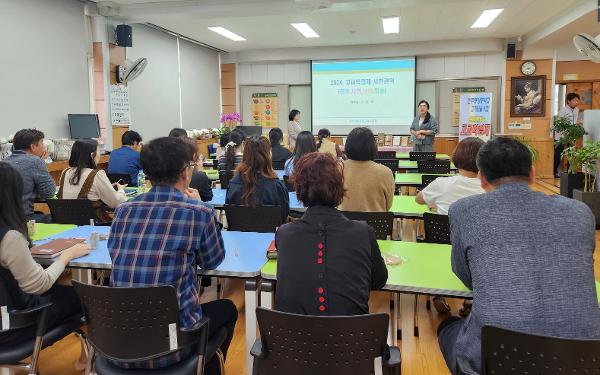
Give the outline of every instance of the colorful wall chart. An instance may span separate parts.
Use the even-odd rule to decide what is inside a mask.
[[[460,98],[460,112],[459,141],[468,137],[478,137],[487,142],[491,137],[491,121],[492,99],[492,93],[481,92],[483,93],[474,93],[462,94]]]
[[[278,93],[252,93],[252,115],[253,125],[265,127],[278,127]]]

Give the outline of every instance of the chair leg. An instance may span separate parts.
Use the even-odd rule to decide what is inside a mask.
[[[418,318],[417,307],[418,309],[418,294],[415,294],[414,313],[414,335],[415,337],[419,337]]]
[[[28,374],[31,375],[36,375],[37,373],[37,367],[38,363],[39,355],[41,351],[43,338],[41,336],[37,336],[35,340],[34,349],[31,358],[31,362]]]
[[[197,365],[197,369],[196,374],[199,375],[203,375],[204,373],[205,359],[204,355],[199,355]]]
[[[76,361],[75,365],[75,369],[78,370],[86,370],[87,368],[87,364],[89,361],[90,352],[89,347],[86,336],[83,332],[75,332],[75,334],[78,338],[80,341],[81,347],[81,351],[80,358]],[[82,360],[82,356],[84,356],[86,360],[82,361]]]
[[[225,361],[224,356],[221,350],[219,349],[217,349],[216,354],[218,358],[220,371],[220,375],[225,375]]]
[[[217,293],[218,299],[223,299],[224,297],[224,284],[225,283],[221,284],[221,278],[216,277],[217,283]]]
[[[426,305],[426,309],[429,310],[431,309],[431,300],[430,296],[427,296]]]

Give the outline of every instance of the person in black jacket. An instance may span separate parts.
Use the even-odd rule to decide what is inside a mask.
[[[388,273],[373,231],[366,223],[349,220],[336,208],[341,202],[344,194],[343,177],[339,164],[330,154],[311,153],[303,156],[296,165],[292,178],[298,198],[308,208],[302,218],[279,228],[275,237],[278,253],[277,272],[276,309],[286,312],[309,315],[360,315],[369,313],[368,303],[370,290],[380,289],[386,284]]]
[[[263,136],[252,136],[245,140],[243,147],[244,150],[242,160],[237,169],[237,175],[229,181],[229,187],[227,191],[225,203],[233,205],[262,206],[281,206],[282,221],[286,223],[289,212],[289,198],[288,191],[283,182],[279,180],[272,167],[270,148],[270,142]]]
[[[213,195],[211,183],[206,173],[202,171],[203,165],[203,160],[199,158],[198,163],[193,172],[192,177],[190,184],[190,188],[196,189],[199,193],[202,201],[207,203],[213,199]],[[190,140],[191,143],[195,144],[187,135],[186,130],[181,128],[174,128],[169,132],[169,137],[181,138]],[[196,154],[200,155],[199,153]]]
[[[286,160],[290,158],[292,154],[289,150],[280,144],[283,138],[283,131],[279,128],[274,128],[269,131],[269,139],[271,143],[272,161],[274,165],[280,165],[280,168],[273,168],[283,170],[283,166]]]

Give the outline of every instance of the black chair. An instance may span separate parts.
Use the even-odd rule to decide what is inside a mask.
[[[310,316],[293,314],[258,308],[256,313],[261,336],[253,345],[251,353],[254,357],[253,375],[306,375],[371,374],[376,373],[374,359],[382,356],[382,371],[387,374],[400,374],[401,356],[398,347],[388,347],[386,343],[388,324],[388,314],[373,314],[354,316]]]
[[[113,173],[107,173],[107,176],[111,183],[115,183],[119,181],[120,180],[122,180],[122,183],[128,185],[128,186],[132,186],[132,182],[131,175],[127,174]]]
[[[289,176],[285,175],[283,177],[283,181],[288,190],[288,192],[295,192],[295,188],[294,186],[289,179]]]
[[[430,213],[424,213],[423,216],[425,232],[424,242],[430,243],[447,244],[451,244],[450,229],[449,217],[447,215],[443,215]]]
[[[399,163],[398,159],[375,159],[374,161],[387,167],[392,170],[393,174],[394,173],[398,172],[399,168]]]
[[[87,199],[49,199],[45,202],[48,204],[51,213],[52,219],[54,223],[62,224],[89,225],[93,221],[95,225],[110,225],[110,222],[100,222],[96,220],[97,215],[95,206],[93,208],[93,202]]]
[[[396,159],[396,152],[394,151],[377,151],[376,159]]]
[[[431,159],[429,160],[417,160],[418,169],[418,173],[439,174],[450,174],[450,160]]]
[[[541,336],[512,331],[490,326],[482,327],[481,343],[482,375],[511,373],[512,374],[590,374],[599,372],[600,354],[600,340],[569,339]]]
[[[232,179],[234,175],[234,171],[229,171],[219,170],[219,179],[221,186],[222,189],[227,189],[229,185],[230,180]]]
[[[83,324],[82,317],[78,315],[66,320],[61,324],[49,330],[47,328],[47,316],[48,310],[52,305],[51,301],[37,306],[21,310],[11,309],[11,298],[4,281],[0,277],[0,307],[6,311],[8,319],[2,318],[0,336],[5,343],[0,345],[0,368],[17,368],[26,370],[29,375],[38,374],[38,361],[41,350],[52,345],[73,332],[82,340],[82,347],[86,349],[84,334],[80,329]],[[25,340],[21,338],[16,342],[12,343],[12,338],[31,333],[35,332],[34,337]],[[30,363],[23,362],[27,357],[31,357]],[[10,272],[5,269],[0,272]],[[18,284],[12,287],[18,288]]]
[[[367,223],[374,231],[377,239],[385,240],[391,238],[393,230],[394,216],[393,212],[369,212],[347,211],[342,211],[342,214],[351,220],[362,221]]]
[[[274,170],[284,170],[285,166],[285,161],[272,161],[272,166]]]
[[[225,327],[208,341],[209,319],[205,317],[189,330],[179,326],[179,310],[175,288],[170,286],[132,288],[128,287],[120,288],[97,286],[74,282],[74,287],[82,302],[88,329],[88,340],[93,352],[88,361],[88,370],[94,370],[99,375],[151,374],[156,375],[179,374],[202,374],[204,365],[216,354],[223,369],[223,357],[219,348],[226,339],[227,333]],[[154,370],[150,369],[127,369],[115,365],[113,361],[127,364],[157,359],[180,350],[187,350],[191,352],[190,356],[177,363],[167,367]]]
[[[277,206],[248,206],[226,205],[224,207],[229,231],[255,232],[264,233],[275,233],[278,227],[283,224],[282,219],[281,207]]]
[[[444,176],[437,175],[433,175],[423,174],[422,177],[422,183],[420,187],[419,186],[419,190],[423,190],[426,187],[432,182],[436,179]]]
[[[409,160],[414,161],[425,160],[429,160],[436,159],[436,152],[413,151],[412,151],[410,152],[409,153]]]
[[[444,244],[451,244],[450,227],[449,218],[447,215],[443,215],[430,213],[424,213],[423,218],[425,230],[425,235],[423,239],[418,241],[420,242]],[[419,337],[417,310],[418,294],[415,294],[414,314],[414,335]],[[427,310],[430,310],[431,306],[430,297],[427,295],[426,306]]]

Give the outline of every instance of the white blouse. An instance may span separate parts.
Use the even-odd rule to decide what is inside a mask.
[[[121,203],[127,200],[124,190],[115,191],[104,170],[100,170],[96,175],[87,198],[92,201],[97,201],[99,200],[111,208],[114,208]],[[64,174],[63,199],[77,199],[77,198],[86,179],[92,170],[89,168],[82,169],[81,177],[77,185],[73,185],[70,183],[70,179],[76,168],[69,168]]]

